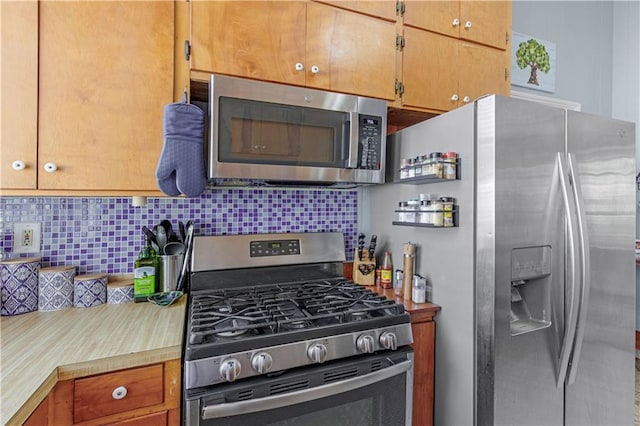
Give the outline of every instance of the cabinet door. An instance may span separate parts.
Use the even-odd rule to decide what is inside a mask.
[[[510,82],[507,73],[509,62],[508,52],[496,49],[464,42],[460,42],[459,51],[459,90],[460,97],[459,104],[463,105],[468,102],[472,101],[481,96],[492,94],[499,94],[508,96],[510,93]]]
[[[343,1],[321,0],[313,0],[320,3],[324,3],[346,9],[373,16],[395,22],[397,18],[396,7],[396,1],[385,0],[369,1]]]
[[[458,40],[428,32],[408,27],[404,29],[405,45],[403,52],[403,80],[404,86],[403,105],[405,106],[447,111],[457,106],[458,86]]]
[[[415,364],[414,369],[413,424],[425,426],[433,424],[433,413],[435,362],[435,322],[429,321],[430,322],[414,323],[412,325],[413,342]]]
[[[309,3],[307,7],[306,82],[307,86],[391,100],[395,99],[395,63],[396,53],[395,42],[396,36],[395,23],[317,3]]]
[[[449,1],[409,1],[405,2],[404,25],[427,30],[454,37],[458,37],[459,33],[459,25],[453,21],[460,18],[460,8],[459,1]]]
[[[191,1],[191,39],[192,45],[191,70],[232,75],[299,85],[305,85],[305,71],[296,69],[297,62],[305,67],[305,23],[306,3],[301,1],[270,1]]]
[[[39,172],[38,187],[44,189],[109,190],[157,190],[154,173],[162,145],[162,117],[164,105],[173,101],[174,2],[133,2],[123,1],[101,2],[56,2],[40,1],[39,127],[38,160],[40,167],[46,163],[55,163],[58,169],[55,173]]]
[[[36,188],[37,160],[37,107],[38,85],[38,3],[34,1],[1,1],[0,6],[0,42],[1,46],[0,57],[3,65],[0,69],[1,120],[0,131],[0,188],[31,189]],[[21,161],[26,168],[16,171],[12,165],[16,161]]]
[[[482,1],[462,0],[460,4],[460,38],[482,44],[499,48],[503,50],[507,49],[511,31],[511,1]]]

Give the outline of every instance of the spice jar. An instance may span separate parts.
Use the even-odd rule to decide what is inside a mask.
[[[409,177],[409,171],[408,166],[409,168],[409,159],[407,158],[403,158],[401,162],[400,177],[400,179],[405,179]]]
[[[430,171],[430,166],[429,155],[425,154],[420,156],[421,165],[422,169],[421,174],[424,176],[428,175]]]
[[[407,203],[407,210],[408,212],[406,216],[408,222],[414,223],[417,222],[419,209],[420,209],[420,201],[416,199],[412,199],[414,200],[408,200]]]
[[[457,158],[457,152],[446,152],[442,154],[443,166],[443,175],[444,179],[449,179],[454,180],[457,176],[457,166],[456,162]]]
[[[442,163],[442,152],[432,152],[429,156],[429,175],[433,175],[433,177],[438,178],[443,178]]]
[[[444,213],[443,209],[444,209],[443,203],[441,199],[437,200],[432,200],[431,205],[433,212],[433,217],[432,215],[433,223],[433,227],[444,227]]]
[[[414,176],[417,177],[421,176],[422,174],[422,158],[423,157],[419,156],[414,159]]]
[[[408,161],[408,178],[412,178],[415,177],[415,158],[409,158]]]
[[[431,206],[431,200],[422,200],[421,203],[419,215],[418,222],[424,224],[433,224],[433,220],[432,216],[433,214]]]
[[[426,296],[427,290],[426,279],[421,276],[415,273],[413,277],[412,298],[413,303],[426,303],[427,294]]]
[[[407,213],[408,207],[408,203],[405,201],[401,201],[400,203],[399,201],[398,216],[398,221],[401,222],[409,222],[409,220],[407,220],[407,216],[408,212]]]
[[[454,225],[453,211],[454,207],[454,198],[450,197],[442,197],[441,199],[443,207],[443,225],[441,226],[448,227],[453,227]]]

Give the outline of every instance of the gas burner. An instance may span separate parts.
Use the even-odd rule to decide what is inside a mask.
[[[280,325],[280,329],[283,330],[298,330],[306,328],[309,328],[311,325],[309,321],[301,320],[295,320],[293,321],[285,322]]]
[[[352,312],[348,314],[351,320],[358,321],[371,317],[370,316],[369,312],[357,311],[356,312]]]
[[[245,319],[239,318],[229,318],[214,326],[214,330],[225,330],[215,332],[215,335],[221,337],[235,337],[244,334],[248,331],[247,325],[249,325],[249,321]]]

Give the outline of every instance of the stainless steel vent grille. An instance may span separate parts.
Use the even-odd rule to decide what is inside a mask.
[[[301,389],[305,389],[309,387],[309,381],[305,379],[306,380],[301,380],[289,382],[275,384],[270,386],[269,390],[269,394],[273,395],[290,392]]]
[[[253,398],[253,390],[251,389],[250,389],[239,392],[238,391],[237,398],[238,401],[243,400],[248,400]]]
[[[325,384],[346,379],[349,378],[358,376],[358,369],[354,367],[354,368],[343,369],[341,370],[329,372],[325,373],[323,377],[323,381]]]

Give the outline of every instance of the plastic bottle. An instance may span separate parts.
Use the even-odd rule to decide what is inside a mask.
[[[155,251],[147,240],[146,246],[142,248],[134,264],[134,298],[135,302],[142,302],[147,301],[147,297],[157,291],[156,277],[157,267],[157,257]]]
[[[384,257],[381,268],[381,287],[386,289],[388,288],[392,288],[393,270],[391,255],[390,251],[385,251]]]

